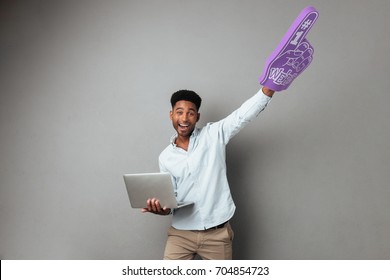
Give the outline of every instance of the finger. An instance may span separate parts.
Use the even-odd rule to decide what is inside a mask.
[[[152,211],[151,199],[148,199],[147,201],[147,205],[146,210],[147,208],[149,212]]]
[[[301,54],[296,60],[296,64],[297,66],[301,64],[302,62],[306,60],[310,57],[312,57],[313,51],[313,49],[310,49],[310,48],[306,50],[302,53]]]
[[[317,19],[319,14],[317,10],[313,7],[308,7],[304,8],[294,21],[284,36],[280,44],[283,44],[282,53],[288,50],[295,49],[297,45],[299,45],[305,38]]]
[[[146,209],[150,212],[152,210],[151,205],[151,201],[149,198],[147,201],[147,205]]]
[[[161,212],[161,206],[158,200],[156,200],[155,203],[156,210],[157,212]]]
[[[294,54],[297,55],[299,55],[304,52],[311,47],[310,46],[309,41],[305,40],[304,41],[300,43],[296,49],[294,50]]]
[[[156,199],[154,198],[152,198],[150,202],[151,207],[151,211],[154,212],[156,212],[156,208],[155,203]]]
[[[296,70],[297,72],[301,72],[308,67],[312,60],[312,59],[311,55],[310,57],[308,57],[301,62],[297,67]]]
[[[164,214],[169,214],[171,212],[171,208],[163,207],[162,211],[163,211]]]

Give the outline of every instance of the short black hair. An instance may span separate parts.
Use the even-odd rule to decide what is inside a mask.
[[[170,102],[171,102],[172,108],[175,106],[176,102],[180,101],[181,100],[189,101],[195,104],[195,105],[198,111],[200,107],[202,100],[200,96],[195,92],[191,90],[184,89],[182,90],[176,91],[176,92],[172,94]]]

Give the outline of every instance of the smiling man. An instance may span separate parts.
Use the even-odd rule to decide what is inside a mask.
[[[174,93],[171,98],[172,109],[170,113],[170,118],[176,133],[171,139],[171,143],[160,155],[159,159],[160,171],[170,173],[173,181],[176,195],[178,201],[194,201],[193,205],[177,209],[169,209],[161,205],[156,197],[147,200],[147,207],[141,211],[162,215],[173,214],[172,225],[168,232],[168,237],[164,255],[164,259],[193,259],[196,254],[205,259],[231,259],[233,234],[229,221],[232,217],[236,208],[231,195],[226,172],[226,146],[231,138],[256,117],[268,104],[275,91],[279,91],[287,89],[295,78],[299,76],[313,60],[314,49],[305,37],[318,17],[318,11],[310,6],[303,9],[291,26],[277,47],[267,60],[259,81],[263,88],[227,117],[215,123],[209,123],[200,129],[195,126],[200,117],[199,110],[201,103],[201,98],[195,92],[188,90],[181,90]]]
[[[170,111],[170,118],[172,122],[173,126],[177,133],[176,143],[175,141],[176,146],[181,148],[187,151],[189,143],[190,136],[194,130],[197,122],[199,121],[200,115],[198,111],[201,104],[201,99],[195,92],[187,90],[180,90],[172,95],[171,99],[172,111]]]
[[[147,201],[147,207],[141,211],[162,215],[173,214],[172,225],[168,232],[168,237],[164,255],[164,259],[193,259],[197,254],[203,259],[232,259],[232,249],[233,231],[229,222],[233,215],[236,207],[232,198],[226,174],[226,146],[231,138],[258,115],[266,107],[275,91],[264,86],[259,92],[245,102],[236,110],[224,119],[214,123],[209,123],[201,128],[195,127],[200,118],[199,109],[202,101],[199,95],[193,91],[187,90],[181,90],[174,93],[171,98],[172,109],[169,116],[176,132],[167,148],[161,153],[159,159],[160,171],[170,173],[173,181],[176,195],[178,201],[194,201],[193,205],[177,209],[169,209],[160,204],[157,198],[152,198]]]

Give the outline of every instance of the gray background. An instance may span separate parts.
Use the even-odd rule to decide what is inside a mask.
[[[172,92],[182,88],[194,89],[204,98],[199,125],[223,118],[259,89],[257,81],[266,59],[303,7],[313,4],[320,12],[320,17],[308,37],[315,48],[315,59],[304,75],[298,78],[288,91],[276,94],[266,111],[232,140],[228,147],[228,169],[232,192],[238,208],[232,223],[235,230],[234,259],[390,259],[390,134],[389,130],[390,76],[390,18],[390,1],[337,0],[327,1],[238,0],[221,1],[21,1],[0,1],[0,259],[161,259],[171,218],[144,214],[130,208],[122,177],[124,173],[158,171],[157,157],[174,131],[169,120],[169,98]]]

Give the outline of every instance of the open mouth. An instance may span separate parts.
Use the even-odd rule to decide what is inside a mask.
[[[178,124],[178,128],[181,130],[179,131],[186,132],[189,130],[189,124]]]

